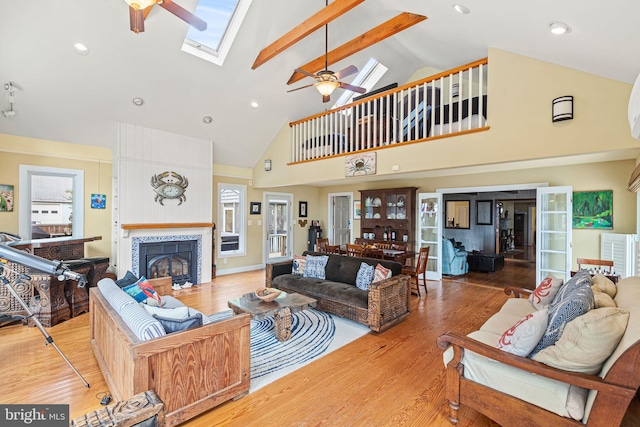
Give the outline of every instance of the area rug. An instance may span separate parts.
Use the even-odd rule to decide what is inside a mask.
[[[314,309],[308,309],[292,314],[292,334],[290,340],[280,342],[275,338],[274,329],[274,321],[272,317],[257,321],[251,320],[251,379],[250,392],[254,391],[351,342],[371,331],[367,326]]]

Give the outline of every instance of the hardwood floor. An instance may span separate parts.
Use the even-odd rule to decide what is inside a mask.
[[[435,345],[436,337],[450,329],[466,333],[476,329],[503,304],[506,298],[502,291],[503,281],[516,281],[518,277],[531,275],[530,269],[516,270],[509,262],[502,274],[475,273],[464,277],[427,282],[429,294],[411,298],[411,315],[403,322],[380,334],[370,333],[285,377],[236,401],[228,402],[187,422],[183,426],[245,426],[250,425],[273,426],[449,426],[444,395],[444,370],[441,351]],[[48,329],[56,343],[90,384],[91,388],[87,389],[52,347],[43,345],[44,337],[36,328],[14,325],[0,328],[1,379],[0,403],[69,403],[72,419],[100,407],[98,393],[108,390],[88,343],[89,327],[87,313],[75,318]],[[217,277],[212,283],[174,292],[174,296],[206,313],[227,309],[226,300],[254,289],[264,283],[264,271]],[[480,414],[462,406],[458,426],[489,426],[496,425]],[[640,425],[640,410],[630,410],[624,425]]]

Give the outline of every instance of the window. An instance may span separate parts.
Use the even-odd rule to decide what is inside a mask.
[[[220,256],[239,255],[245,255],[246,240],[245,217],[247,208],[246,197],[246,186],[230,184],[219,184],[218,189],[218,218],[219,248]]]
[[[31,212],[26,216],[20,216],[19,223],[19,235],[26,240],[63,236],[84,237],[84,171],[67,169],[26,165],[20,165],[19,170],[20,180],[19,197],[20,195],[19,206],[21,212]]]
[[[194,13],[200,18],[207,22],[207,29],[203,32],[190,26],[181,50],[218,65],[222,65],[248,10],[252,0],[199,0]]]

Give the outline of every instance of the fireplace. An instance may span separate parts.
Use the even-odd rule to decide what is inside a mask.
[[[138,260],[139,264],[138,268],[140,276],[144,276],[148,278],[164,277],[171,276],[173,283],[184,284],[185,282],[198,283],[198,240],[177,240],[175,241],[165,241],[145,242],[139,244]]]

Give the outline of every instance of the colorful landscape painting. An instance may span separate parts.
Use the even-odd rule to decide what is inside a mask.
[[[606,190],[604,191],[573,192],[573,229],[613,229],[613,213],[612,190]]]
[[[8,185],[0,184],[0,212],[13,212],[14,192],[14,185]]]

